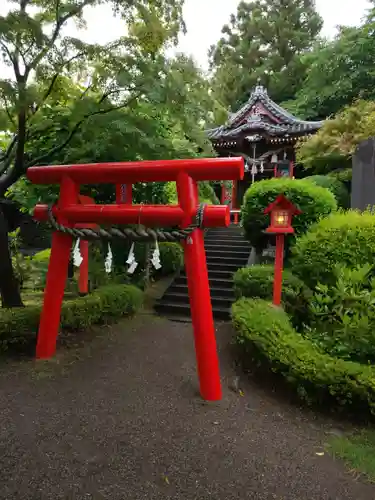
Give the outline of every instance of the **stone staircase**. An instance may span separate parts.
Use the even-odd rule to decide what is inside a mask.
[[[232,225],[227,228],[217,228],[208,230],[205,235],[205,245],[213,311],[214,318],[220,320],[228,320],[230,316],[230,308],[234,300],[233,283],[233,275],[238,269],[247,265],[250,253],[250,246],[243,236],[241,227]],[[184,269],[176,278],[160,300],[156,303],[155,310],[162,315],[181,320],[190,320],[190,307],[186,275]]]

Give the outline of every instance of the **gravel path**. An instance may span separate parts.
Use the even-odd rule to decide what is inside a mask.
[[[229,324],[218,325],[218,337],[221,351],[224,400],[218,404],[207,404],[198,399],[191,326],[144,315],[112,329],[102,329],[101,334],[83,346],[60,350],[58,357],[51,362],[13,361],[0,367],[0,498],[10,500],[79,499],[141,500],[194,500],[269,499],[288,500],[374,500],[375,486],[356,480],[346,472],[343,466],[328,456],[318,456],[330,425],[277,399],[248,382],[243,382],[244,397],[227,388],[234,374],[227,347],[232,333]]]

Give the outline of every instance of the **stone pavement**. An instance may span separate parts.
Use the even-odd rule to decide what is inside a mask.
[[[235,374],[228,347],[232,333],[230,324],[218,325],[224,397],[219,404],[205,404],[197,395],[197,384],[191,325],[171,322],[146,314],[111,328],[103,328],[92,340],[79,346],[61,349],[56,359],[48,362],[12,361],[0,366],[0,499],[25,500],[69,499],[152,500],[207,500],[257,499],[262,500],[374,500],[375,486],[354,479],[341,464],[321,452],[330,424],[323,419],[277,400],[273,395],[249,381],[243,381],[243,397],[228,388]]]

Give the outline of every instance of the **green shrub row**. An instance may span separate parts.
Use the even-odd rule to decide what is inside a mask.
[[[232,320],[237,333],[236,341],[246,355],[255,357],[262,365],[262,361],[275,372],[281,374],[287,382],[297,388],[299,396],[308,403],[315,403],[324,405],[333,400],[340,406],[368,412],[375,415],[375,367],[336,358],[322,352],[318,347],[295,331],[291,324],[288,316],[281,308],[277,308],[262,299],[241,299],[232,306]]]
[[[236,298],[260,298],[272,301],[274,278],[274,265],[255,265],[240,269],[234,274],[234,289]],[[292,274],[289,270],[285,269],[283,273],[282,300],[285,310],[292,316],[294,325],[300,325],[307,322],[306,314],[309,308],[309,303],[312,297],[312,293],[301,280]]]
[[[113,322],[123,317],[132,315],[141,307],[143,300],[143,292],[132,285],[109,285],[98,289],[86,296],[64,301],[62,307],[60,327],[62,331],[75,331],[82,330],[96,324],[103,324]],[[24,308],[8,309],[0,309],[0,342],[3,349],[10,344],[22,344],[35,342],[42,305],[28,306]]]

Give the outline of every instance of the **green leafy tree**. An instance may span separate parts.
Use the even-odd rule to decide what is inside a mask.
[[[225,25],[222,30],[223,36],[215,47],[210,49],[210,63],[214,74],[213,85],[218,98],[227,106],[236,108],[246,101],[249,92],[260,76],[268,86],[272,97],[279,102],[293,97],[304,75],[304,67],[298,56],[311,47],[322,27],[322,19],[316,11],[314,0],[254,0],[240,2],[236,15],[231,16],[229,24]]]
[[[375,51],[375,19],[370,18],[360,27],[342,27],[334,40],[319,43],[311,53],[302,56],[300,62],[307,68],[306,76],[297,93],[295,100],[283,104],[292,112],[308,119],[324,119],[340,111],[343,107],[351,104],[356,99],[375,99],[375,71],[374,67]]]
[[[51,163],[62,164],[120,161],[130,161],[195,157],[200,155],[213,156],[213,151],[204,131],[204,120],[213,103],[208,92],[208,84],[190,58],[179,56],[173,59],[165,61],[162,78],[155,82],[149,93],[126,108],[114,110],[110,113],[91,116],[85,121],[66,147],[51,158]],[[77,88],[67,80],[63,86],[70,91],[70,98],[66,91],[62,100],[60,93],[53,105],[42,110],[38,116],[38,125],[45,131],[35,136],[27,145],[26,153],[30,160],[57,147],[65,137],[65,133],[77,119],[76,100]],[[24,178],[22,178],[9,189],[10,197],[31,211],[40,198],[45,202],[53,202],[58,194],[58,187],[32,185]],[[139,183],[134,186],[134,202],[164,203],[169,202],[164,183]],[[86,190],[99,203],[114,201],[114,186],[100,185]],[[95,97],[85,97],[89,100]],[[88,101],[86,107],[91,105]]]
[[[346,169],[351,167],[351,162],[352,156],[359,144],[370,137],[375,136],[375,101],[369,101],[359,100],[352,105],[345,108],[333,118],[325,121],[323,127],[315,135],[299,143],[297,150],[297,159],[305,168],[310,170],[314,174],[324,174],[339,169]]]
[[[105,114],[129,106],[149,90],[160,71],[162,49],[170,41],[175,41],[182,22],[181,14],[182,0],[168,0],[161,2],[157,0],[77,0],[73,2],[69,0],[21,0],[10,2],[8,15],[0,17],[0,53],[3,60],[13,72],[13,78],[0,80],[0,96],[2,107],[0,120],[1,128],[9,133],[9,139],[0,158],[0,199],[7,191],[25,172],[28,166],[51,162],[56,154],[64,150],[86,121],[92,116]],[[76,98],[77,113],[75,122],[71,122],[59,144],[29,160],[26,154],[27,144],[43,131],[34,124],[39,112],[50,104],[50,99],[58,90],[63,77],[72,74],[82,87]],[[84,7],[105,4],[112,5],[116,13],[123,17],[127,35],[103,47],[85,43],[81,39],[65,36],[64,29],[68,22],[74,21],[79,29],[84,27]],[[22,302],[13,273],[8,246],[7,232],[9,225],[2,208],[0,212],[0,251],[2,256],[0,268],[0,285],[3,307],[21,306]]]

